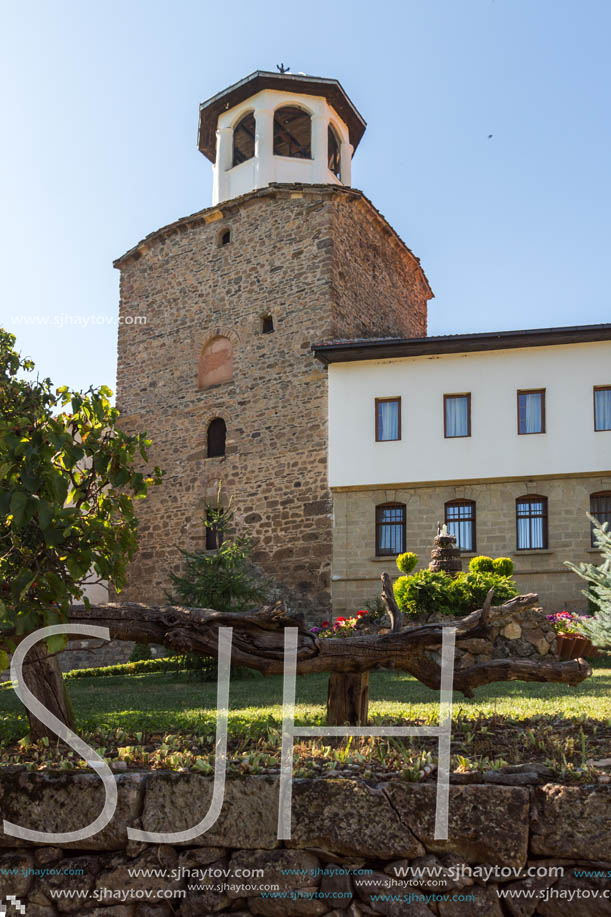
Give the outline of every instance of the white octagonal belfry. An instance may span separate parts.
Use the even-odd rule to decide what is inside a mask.
[[[257,71],[200,105],[199,150],[213,162],[213,205],[274,183],[294,183],[350,185],[351,159],[367,125],[337,80],[294,74]]]

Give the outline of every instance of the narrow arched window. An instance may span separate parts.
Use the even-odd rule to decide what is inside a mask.
[[[449,533],[456,536],[456,545],[462,552],[472,552],[476,550],[476,520],[475,501],[467,500],[456,500],[445,503],[445,520]]]
[[[340,145],[336,134],[333,128],[329,125],[328,130],[328,168],[339,180],[340,176]]]
[[[219,237],[219,244],[222,246],[230,244],[231,240],[231,232],[229,229],[222,231]]]
[[[376,506],[376,556],[383,556],[388,555],[393,556],[404,552],[406,540],[406,504],[390,503]]]
[[[611,491],[605,491],[590,494],[590,514],[598,520],[602,524],[607,522],[611,529]],[[595,548],[594,534],[595,530],[593,526],[591,528],[591,545]]]
[[[243,117],[238,123],[234,129],[233,138],[233,153],[232,166],[235,166],[253,157],[255,150],[255,120],[252,112]]]
[[[207,437],[207,457],[219,457],[225,455],[226,447],[226,426],[225,421],[221,418],[214,418],[208,426]]]
[[[517,550],[524,550],[547,549],[548,545],[548,502],[547,497],[538,495],[528,495],[516,499],[516,510]]]
[[[201,351],[198,364],[198,388],[203,389],[229,381],[233,378],[233,350],[231,342],[226,336],[215,336],[208,340]]]
[[[290,106],[277,109],[274,118],[274,136],[273,151],[275,155],[297,158],[311,158],[311,120],[309,114],[298,108]]]

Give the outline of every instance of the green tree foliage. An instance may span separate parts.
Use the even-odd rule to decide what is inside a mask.
[[[590,604],[596,611],[595,615],[588,620],[582,620],[576,626],[577,630],[590,639],[595,646],[603,648],[611,648],[611,535],[608,522],[601,524],[593,517],[588,515],[594,527],[594,537],[596,546],[601,553],[603,560],[601,564],[583,563],[575,564],[566,560],[565,565],[589,584],[589,588],[583,591]]]
[[[494,572],[502,576],[512,576],[514,571],[514,563],[509,557],[500,557],[493,560],[493,568]]]
[[[127,564],[137,549],[137,523],[133,502],[146,496],[149,485],[161,482],[161,473],[157,467],[149,478],[135,467],[140,460],[146,463],[149,441],[144,434],[128,435],[117,428],[119,413],[108,401],[112,393],[106,386],[73,393],[65,386],[54,390],[49,379],[32,378],[33,363],[16,353],[14,336],[0,328],[0,584],[0,632],[23,635],[44,626],[64,622],[71,603],[84,598],[84,583],[91,571],[96,579],[111,581],[118,590],[124,584]],[[49,640],[51,653],[64,645],[62,637]],[[0,670],[7,661],[0,658]]]

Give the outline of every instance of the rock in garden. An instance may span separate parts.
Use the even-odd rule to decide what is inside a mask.
[[[187,842],[191,846],[217,846],[254,849],[270,849],[280,846],[277,839],[278,779],[264,776],[242,776],[226,780],[224,800],[219,818],[209,831]],[[143,830],[154,832],[176,832],[191,828],[203,819],[208,811],[212,800],[213,782],[211,778],[190,774],[159,773],[152,775],[147,784],[142,817]]]
[[[536,789],[535,803],[533,807],[530,845],[532,854],[609,861],[611,848],[611,787],[594,786],[563,786],[552,783]]]
[[[334,907],[340,910],[346,910],[352,901],[353,895],[352,881],[349,870],[336,864],[326,863],[320,883],[320,894],[329,907]]]
[[[35,774],[25,770],[17,774],[5,775],[0,772],[0,810],[4,819],[26,828],[55,833],[73,831],[93,823],[103,810],[105,801],[105,788],[100,779],[92,774]],[[62,846],[84,850],[116,850],[125,848],[127,843],[126,827],[132,824],[139,812],[144,783],[144,776],[135,773],[117,776],[118,803],[113,819],[104,829],[88,838]],[[26,846],[27,842],[0,832],[0,848]]]
[[[318,885],[320,880],[320,862],[315,856],[304,851],[277,849],[275,850],[240,851],[233,854],[229,863],[230,876],[226,881],[237,886],[242,884],[249,885],[248,896],[260,894],[270,884],[277,885],[279,893]],[[233,898],[243,897],[246,892],[229,890],[228,894]],[[249,873],[262,869],[262,876],[253,876]]]
[[[293,782],[292,837],[285,843],[290,847],[313,847],[337,853],[386,859],[397,857],[412,857],[424,854],[424,849],[405,822],[398,817],[383,790],[374,788],[353,779],[325,779]]]
[[[393,779],[386,784],[385,790],[402,823],[408,826],[430,853],[457,853],[468,862],[505,866],[522,866],[526,861],[528,849],[529,805],[529,791],[522,787],[477,785],[473,786],[450,786],[449,807],[448,840],[438,840],[434,838],[436,800],[436,785],[413,784]]]
[[[460,893],[454,892],[455,899],[445,900],[438,903],[440,917],[503,917],[503,912],[500,906],[495,884],[484,888],[475,886]]]

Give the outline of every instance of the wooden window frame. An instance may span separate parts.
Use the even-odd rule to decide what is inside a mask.
[[[333,173],[339,181],[341,170],[341,141],[334,127],[329,122],[327,133],[327,169]],[[331,149],[331,140],[333,140],[335,145],[335,154],[332,158]]]
[[[445,523],[460,521],[455,519],[449,520],[448,517],[448,507],[453,506],[470,506],[472,509],[472,515],[470,520],[472,525],[472,546],[468,549],[463,549],[459,547],[462,553],[471,553],[476,552],[477,548],[476,531],[476,501],[467,499],[457,499],[447,501],[444,505],[444,519]]]
[[[292,158],[303,159],[313,161],[313,135],[312,114],[304,108],[298,104],[290,104],[290,102],[279,106],[274,110],[272,126],[272,152],[274,156],[281,156],[285,158]],[[281,112],[286,110],[298,111],[308,120],[309,128],[309,139],[307,148],[302,147],[300,143],[296,138],[281,122],[279,116]],[[283,153],[277,152],[277,148],[283,142],[278,134],[283,131],[286,136],[285,141],[288,139],[289,149],[292,141],[303,152]]]
[[[255,142],[256,124],[254,111],[249,111],[242,116],[235,125],[233,131],[232,154],[232,163],[230,168],[234,168],[243,163],[249,161],[255,157]],[[248,133],[250,132],[242,125],[251,117],[253,122],[252,126],[253,130],[252,137],[252,153],[242,159],[240,158],[242,154],[236,147],[236,134],[241,129]]]
[[[598,514],[593,510],[592,503],[593,499],[600,497],[608,497],[611,502],[611,489],[606,491],[602,491],[594,492],[590,494],[590,507],[589,509],[590,515],[594,516],[598,518]],[[590,522],[591,536],[591,547],[596,547],[594,539],[594,527]],[[611,520],[602,520],[605,521],[611,521]]]
[[[544,550],[548,550],[549,546],[548,527],[548,497],[536,494],[528,494],[516,498],[515,505],[516,529],[516,551]],[[519,547],[519,519],[543,518],[543,544],[539,547]],[[528,517],[522,516],[518,517],[518,504],[526,502],[530,503],[537,502],[542,503],[544,508],[541,515],[533,516],[530,511]]]
[[[443,410],[444,432],[444,438],[466,438],[471,437],[472,426],[471,425],[471,392],[464,392],[462,393],[449,393],[443,395]],[[468,433],[457,436],[449,436],[447,432],[447,417],[446,404],[449,399],[454,399],[457,398],[467,398],[467,423]]]
[[[406,547],[406,504],[395,502],[382,503],[375,506],[375,557],[395,557],[404,552]],[[383,552],[379,548],[379,532],[381,527],[386,525],[395,525],[401,527],[401,534],[402,550],[396,553]],[[403,517],[401,522],[397,523],[392,523],[384,522],[379,519],[379,511],[390,508],[402,510]]]
[[[399,442],[402,438],[402,409],[401,396],[392,396],[394,397],[379,398],[375,398],[375,442]],[[396,439],[380,439],[379,434],[378,404],[390,402],[396,402],[398,405],[398,435]]]
[[[601,391],[611,391],[611,385],[602,385],[598,386],[593,386],[593,402],[594,424],[594,432],[611,432],[609,428],[600,428],[597,426],[596,403],[596,392]]]
[[[537,389],[518,389],[516,393],[517,421],[517,431],[518,435],[538,435],[546,433],[546,388],[539,388]],[[542,396],[541,403],[541,430],[532,432],[524,431],[520,430],[520,395],[528,395],[530,394],[539,394]]]

